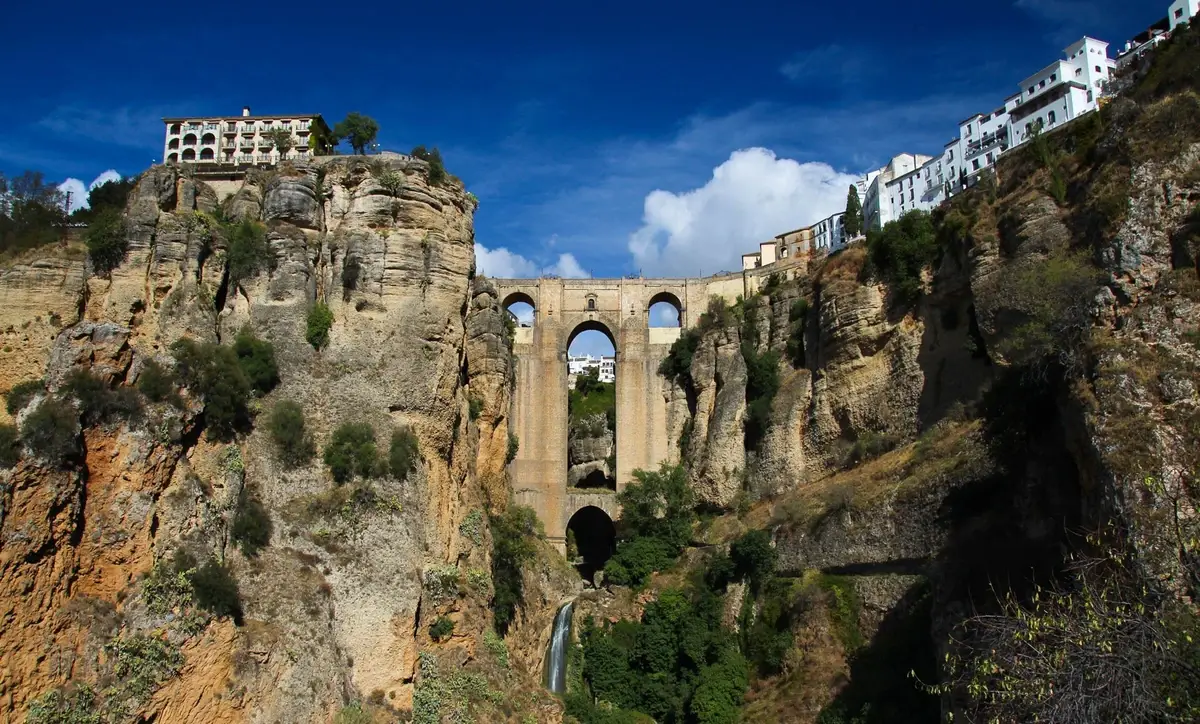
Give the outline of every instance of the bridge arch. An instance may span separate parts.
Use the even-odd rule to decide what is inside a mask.
[[[518,326],[521,326],[522,316],[528,314],[528,327],[536,326],[538,306],[533,297],[524,291],[514,291],[504,297],[501,305],[503,309],[518,320]],[[528,306],[528,311],[522,308]]]
[[[664,290],[660,291],[649,298],[645,312],[650,327],[661,326],[672,326],[655,324],[655,307],[659,305],[667,305],[674,310],[677,322],[675,326],[682,327],[684,318],[684,306],[678,296],[672,292]]]
[[[618,343],[618,337],[609,323],[601,319],[585,319],[575,323],[570,332],[565,338],[564,353],[568,351],[575,340],[581,333],[589,331],[597,331],[605,335],[613,346],[614,352],[619,358],[620,350]]]
[[[594,505],[584,505],[572,514],[567,524],[565,533],[569,551],[574,556],[572,561],[585,579],[592,580],[595,571],[602,569],[615,551],[616,531],[612,516],[608,511]],[[569,550],[573,545],[574,551]]]

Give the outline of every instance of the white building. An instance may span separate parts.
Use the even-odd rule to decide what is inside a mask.
[[[834,214],[814,224],[810,228],[812,232],[811,244],[813,252],[830,252],[841,248],[846,244],[844,218],[846,212],[842,211]]]
[[[599,381],[609,383],[615,382],[615,356],[604,356],[596,357],[589,355],[568,355],[568,368],[569,386],[573,387],[575,376],[593,369],[597,371]]]
[[[1200,0],[1176,0],[1169,6],[1168,13],[1169,30],[1173,31],[1180,23],[1190,22],[1191,18],[1200,13]]]
[[[1066,58],[1055,62],[1021,82],[1021,93],[1009,114],[1009,137],[1014,147],[1029,140],[1036,128],[1051,130],[1099,107],[1099,99],[1117,61],[1107,56],[1108,43],[1087,37],[1065,48]]]
[[[332,135],[320,114],[307,114],[264,116],[251,116],[249,107],[244,107],[240,116],[163,118],[166,128],[163,156],[164,162],[169,164],[184,163],[241,165],[278,163],[282,159],[273,139],[274,132],[281,129],[291,133],[292,145],[286,158],[307,158],[315,149],[314,133],[317,137]]]
[[[864,228],[881,228],[915,206],[915,182],[910,176],[933,158],[926,155],[905,153],[892,158],[888,164],[877,171],[868,174],[862,201]]]

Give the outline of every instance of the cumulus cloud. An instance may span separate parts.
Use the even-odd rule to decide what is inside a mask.
[[[587,278],[591,276],[582,267],[572,254],[566,253],[559,255],[554,263],[549,265],[541,265],[519,254],[510,251],[506,248],[489,249],[476,242],[475,247],[477,272],[482,275],[498,278],[534,278],[543,274],[554,275],[565,278]]]
[[[119,181],[123,178],[116,170],[110,169],[101,173],[89,184],[85,185],[83,181],[75,178],[68,178],[58,185],[58,190],[65,194],[70,193],[70,206],[67,212],[73,212],[79,209],[88,207],[88,192],[100,185],[112,181]]]
[[[699,276],[740,269],[740,255],[757,249],[757,244],[782,232],[808,225],[844,208],[848,188],[858,177],[838,172],[825,163],[802,163],[778,157],[766,148],[750,148],[733,152],[730,158],[714,169],[710,180],[700,188],[678,194],[661,190],[652,191],[644,200],[643,225],[631,235],[628,246],[643,276]]]

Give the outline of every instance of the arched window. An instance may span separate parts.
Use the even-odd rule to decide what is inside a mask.
[[[535,326],[536,311],[533,299],[529,296],[521,292],[515,292],[507,297],[502,303],[504,308],[513,318],[517,327],[527,328]]]
[[[167,158],[167,163],[177,163],[179,159],[177,153],[170,153]]]
[[[210,145],[215,144],[216,140],[214,134],[210,133],[205,133],[202,138],[202,143],[205,145]]]
[[[168,148],[174,150],[179,148],[180,143],[179,139],[171,139],[168,144]]]
[[[195,134],[188,133],[190,134],[185,135],[183,139],[183,145],[188,146],[195,146],[197,143],[197,138]]]
[[[596,308],[595,298],[589,297],[587,300],[587,306],[588,310],[595,310]]]
[[[170,133],[177,136],[181,131],[181,125],[177,123],[170,125]]]
[[[206,161],[210,161],[214,160],[214,150],[210,148],[205,148],[201,150],[200,156],[200,160]]]
[[[183,150],[182,160],[186,161],[190,161],[195,160],[195,150],[190,148]]]
[[[1056,122],[1056,114],[1053,110],[1048,113],[1048,123],[1052,125]]]
[[[682,306],[678,298],[670,292],[662,292],[652,297],[648,309],[648,326],[653,327],[682,327]]]

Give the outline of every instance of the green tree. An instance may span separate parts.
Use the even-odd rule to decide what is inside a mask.
[[[236,335],[234,349],[247,380],[254,390],[264,394],[271,391],[280,381],[273,346],[270,342],[258,339],[246,324]]]
[[[405,480],[415,467],[419,459],[419,448],[416,436],[408,428],[395,428],[392,434],[389,452],[389,468],[393,477],[399,480]]]
[[[293,148],[294,140],[290,128],[276,127],[264,134],[274,147],[279,153],[281,159],[286,158],[288,152]]]
[[[246,280],[274,266],[274,254],[267,240],[265,227],[246,218],[241,223],[230,226],[227,253],[227,267],[230,286],[235,286]]]
[[[252,393],[251,384],[233,348],[209,343],[199,343],[187,338],[182,338],[171,345],[171,352],[176,361],[176,372],[181,383],[205,402],[204,419],[209,438],[220,441],[231,441],[238,431],[249,427],[250,417],[247,405]]]
[[[427,162],[429,166],[429,172],[428,177],[430,184],[437,186],[441,185],[448,178],[439,149],[436,147],[429,149],[422,145],[418,145],[412,149],[410,155],[414,157]]]
[[[136,186],[138,179],[133,177],[108,181],[91,188],[88,193],[88,207],[82,207],[71,213],[71,220],[79,222],[89,222],[105,211],[110,210],[123,213],[127,204],[129,194]]]
[[[14,467],[19,460],[20,455],[19,442],[19,435],[15,426],[8,424],[0,423],[0,468],[8,469]]]
[[[57,465],[61,465],[77,452],[77,415],[69,405],[51,397],[43,400],[34,411],[28,414],[22,423],[21,430],[22,441],[39,457]]]
[[[370,117],[356,112],[349,112],[344,120],[335,125],[333,134],[336,138],[346,140],[351,146],[356,154],[363,155],[367,146],[374,142],[377,136],[379,129],[378,123]]]
[[[63,238],[63,227],[67,219],[65,211],[65,197],[54,185],[47,182],[41,172],[26,171],[20,176],[8,180],[0,174],[0,252],[12,250],[17,251],[33,248],[58,241]]]
[[[730,549],[730,557],[733,563],[736,576],[749,581],[751,588],[754,592],[760,591],[764,583],[774,575],[777,558],[777,554],[771,542],[771,536],[769,531],[758,529],[746,532],[732,543]]]
[[[318,300],[309,310],[306,326],[306,341],[316,349],[320,350],[328,344],[329,334],[334,318],[332,312],[324,302]]]
[[[281,459],[288,467],[297,467],[307,464],[313,457],[315,449],[311,434],[307,431],[303,411],[299,404],[291,400],[283,400],[274,405],[268,421],[268,427]]]
[[[336,483],[343,484],[357,475],[366,479],[375,473],[378,462],[378,452],[375,440],[375,431],[369,423],[343,423],[335,431],[324,452],[324,461],[330,469]]]
[[[940,256],[940,250],[935,229],[930,215],[923,211],[910,211],[896,221],[889,222],[882,230],[868,230],[867,245],[870,264],[874,274],[887,282],[898,301],[908,305],[914,304],[922,292],[922,274],[925,269],[936,262]]]
[[[862,209],[856,184],[850,184],[848,192],[844,220],[844,229],[846,238],[851,238],[856,237],[862,232]]]
[[[84,235],[93,267],[98,274],[107,275],[124,261],[127,251],[126,226],[121,212],[114,209],[105,209],[99,213],[89,226]]]
[[[494,589],[492,604],[495,629],[502,636],[506,634],[518,608],[523,602],[523,585],[522,570],[526,563],[534,557],[536,552],[534,541],[538,534],[538,518],[533,510],[525,506],[510,505],[504,513],[489,519],[492,536],[492,574]]]

